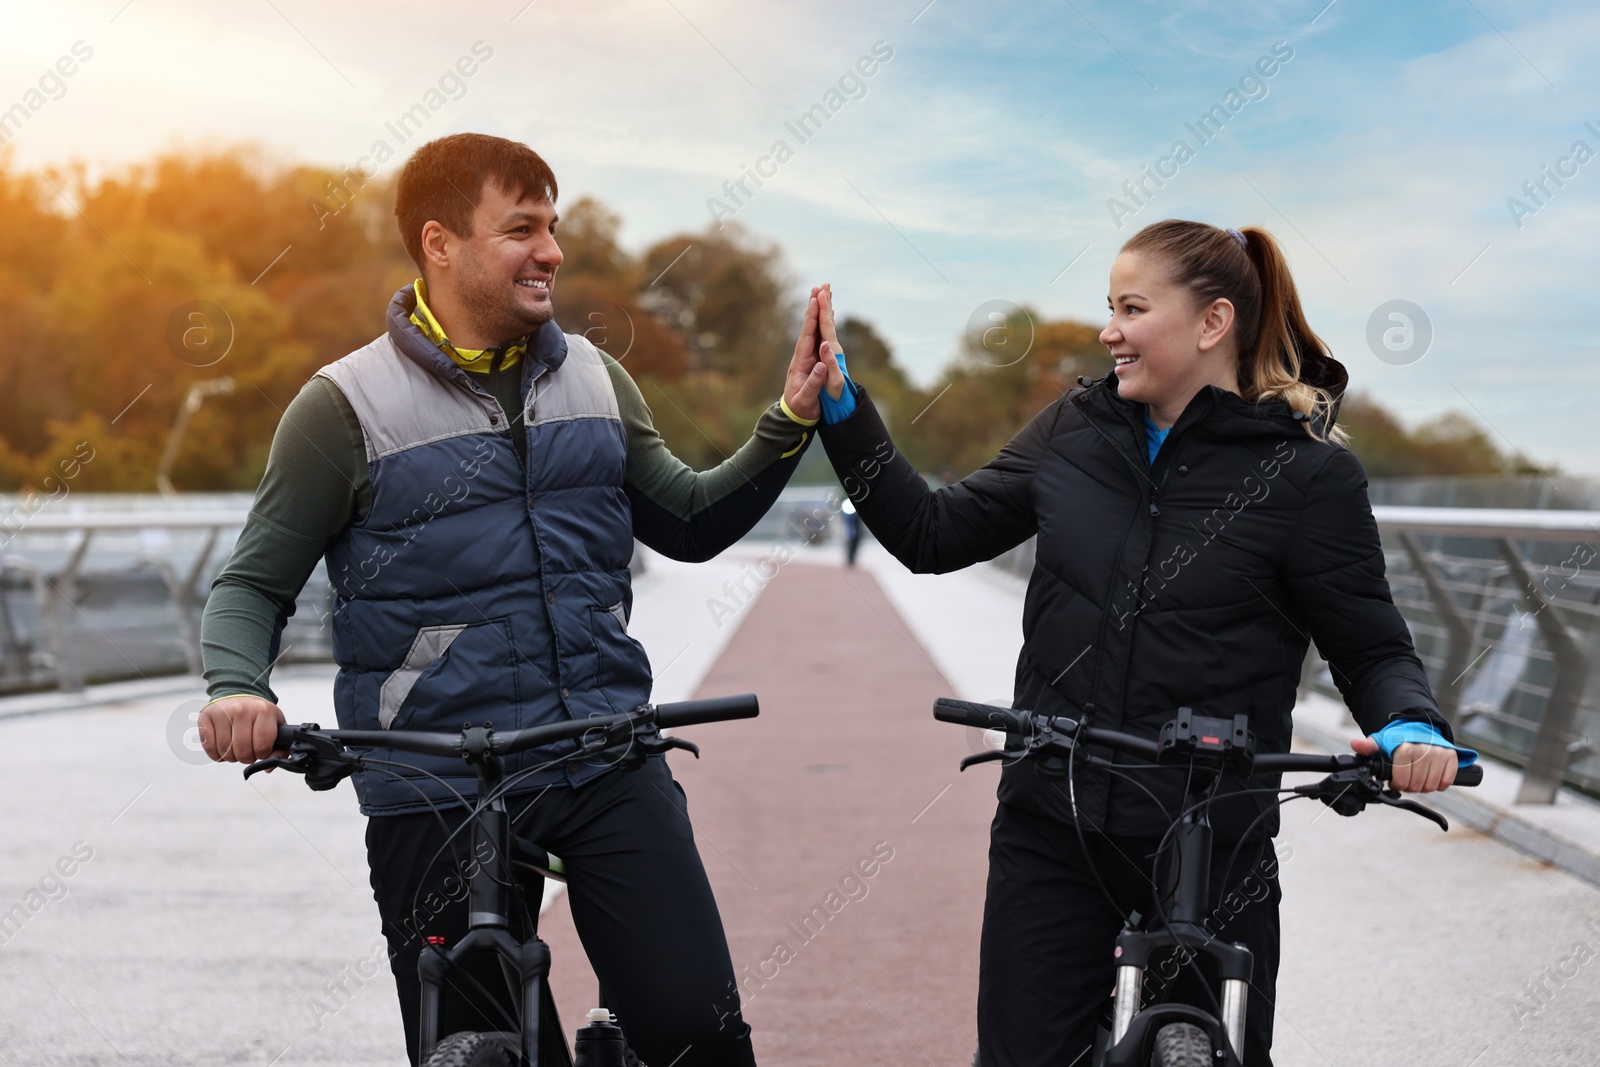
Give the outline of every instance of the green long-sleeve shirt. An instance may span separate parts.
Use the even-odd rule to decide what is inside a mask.
[[[288,406],[275,433],[262,483],[235,549],[213,585],[203,616],[201,635],[205,677],[211,697],[246,693],[276,701],[268,682],[276,636],[294,607],[296,598],[331,543],[348,525],[364,520],[371,502],[364,435],[354,411],[339,389],[325,378],[313,377]],[[628,441],[624,488],[632,506],[635,537],[672,559],[708,559],[743,536],[775,501],[809,442],[810,433],[773,405],[762,414],[749,441],[718,467],[699,473],[674,457],[654,427],[649,409],[636,383],[615,360],[605,357]],[[474,375],[516,420],[508,432],[524,463],[527,437],[521,425],[520,367]]]

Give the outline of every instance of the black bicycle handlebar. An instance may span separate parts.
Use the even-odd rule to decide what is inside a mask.
[[[656,721],[659,726],[668,729],[697,724],[757,717],[760,711],[756,694],[737,695],[684,701],[656,706]]]
[[[711,722],[758,717],[758,699],[753,693],[734,696],[685,701],[645,707],[636,712],[574,720],[494,734],[488,738],[488,751],[498,755],[508,755],[598,732],[603,733],[622,726],[655,726],[673,728]],[[461,756],[466,731],[444,732],[397,730],[322,730],[313,724],[280,726],[275,747],[282,752],[309,735],[330,739],[342,746],[357,748],[385,748],[425,755]]]
[[[947,698],[938,698],[934,705],[934,717],[939,721],[983,729],[994,729],[1025,737],[1033,735],[1044,725],[1071,741],[1099,745],[1152,761],[1157,760],[1158,748],[1156,741],[1118,731],[1083,725],[1067,716],[1047,716],[1027,711]],[[1392,764],[1380,753],[1361,758],[1353,753],[1323,756],[1293,753],[1269,753],[1254,756],[1252,770],[1258,773],[1305,772],[1330,773],[1348,768],[1359,761],[1365,761],[1381,779],[1387,781],[1392,775]],[[1454,784],[1460,786],[1476,786],[1482,782],[1482,767],[1475,764],[1458,768]]]
[[[1009,733],[1021,733],[1027,729],[1030,714],[1013,709],[948,698],[937,698],[934,703],[933,715],[938,721],[982,729],[999,729]]]

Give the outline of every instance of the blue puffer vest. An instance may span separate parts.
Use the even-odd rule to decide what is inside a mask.
[[[349,729],[457,730],[468,721],[505,730],[631,710],[650,698],[651,674],[645,651],[625,630],[631,606],[632,517],[624,489],[627,438],[606,368],[594,346],[548,321],[533,337],[521,370],[528,463],[521,470],[501,405],[409,321],[416,298],[408,285],[390,303],[385,336],[317,372],[337,386],[353,407],[364,432],[371,485],[371,512],[339,535],[325,553],[334,590],[333,653],[339,668],[334,694],[339,725]],[[400,814],[456,802],[444,784],[394,768],[403,781],[371,770],[354,776],[363,813],[370,815]],[[379,751],[373,757],[416,763],[470,799],[476,788],[475,774],[461,761]],[[607,770],[587,763],[562,772],[537,771],[512,791],[527,792],[561,780],[578,785]],[[570,745],[508,759],[507,778],[545,761]]]

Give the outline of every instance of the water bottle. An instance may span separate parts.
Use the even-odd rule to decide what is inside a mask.
[[[625,1041],[622,1029],[615,1025],[615,1018],[606,1008],[595,1008],[587,1014],[588,1024],[577,1031],[575,1047],[574,1067],[625,1067]]]

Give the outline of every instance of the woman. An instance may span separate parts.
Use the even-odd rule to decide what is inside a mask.
[[[1181,704],[1220,718],[1248,713],[1260,752],[1287,752],[1301,666],[1313,639],[1366,738],[1352,742],[1358,752],[1390,751],[1399,789],[1423,793],[1451,785],[1458,760],[1403,621],[1391,600],[1363,471],[1334,422],[1347,375],[1308,326],[1282,253],[1268,233],[1171,220],[1147,227],[1126,243],[1110,271],[1110,321],[1100,338],[1116,360],[1113,374],[1071,391],[1042,411],[988,465],[954,485],[932,492],[893,446],[868,396],[848,378],[833,329],[831,290],[819,294],[829,378],[821,435],[835,470],[873,533],[908,569],[944,573],[988,559],[1037,534],[1036,561],[1025,602],[1014,705],[1153,737]],[[1075,1063],[1089,1046],[1112,979],[1112,942],[1128,912],[1151,914],[1154,853],[1183,796],[1182,772],[1143,770],[1136,775],[1154,796],[1101,768],[1079,763],[1070,782],[1041,775],[1030,760],[1004,769],[991,834],[990,867],[980,959],[979,1046],[984,1065]],[[1269,1067],[1279,939],[1276,863],[1269,845],[1279,823],[1270,801],[1232,785],[1211,809],[1217,850],[1211,892],[1220,901],[1228,855],[1244,843],[1228,888],[1253,875],[1266,887],[1220,929],[1219,937],[1248,944],[1255,958],[1244,1062]],[[1171,983],[1172,998],[1209,1005],[1192,964]],[[1277,776],[1258,776],[1250,786],[1277,786]]]

